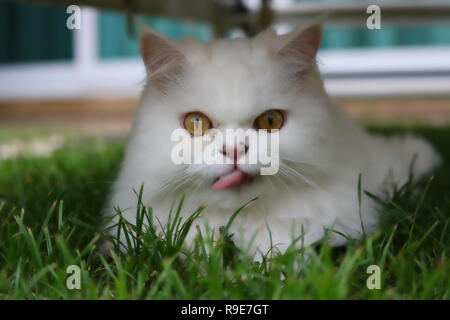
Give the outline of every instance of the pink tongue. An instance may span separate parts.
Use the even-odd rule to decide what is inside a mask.
[[[222,190],[233,186],[237,184],[242,180],[244,176],[243,172],[237,169],[236,169],[230,173],[220,176],[218,180],[213,184],[212,189],[215,190]]]

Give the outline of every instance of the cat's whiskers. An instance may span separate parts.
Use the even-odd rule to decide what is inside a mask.
[[[292,191],[292,190],[281,177],[277,175],[273,175],[274,179],[276,179],[290,194]]]
[[[188,176],[188,174],[183,172],[170,178],[171,179],[165,179],[165,182],[161,185],[160,190],[164,190],[178,182],[182,181],[184,179]]]
[[[203,184],[209,179],[204,178],[206,177],[200,177],[202,178],[199,184],[198,182],[197,185],[192,192],[192,194],[196,194],[195,193],[197,190],[198,189],[202,186],[203,186]]]
[[[272,177],[277,176],[275,175],[267,177],[267,179],[265,179],[268,183],[269,181],[270,187],[274,190],[272,191],[276,192],[276,189],[273,183],[272,182]]]
[[[188,178],[189,178],[190,174],[186,172],[186,168],[181,168],[183,169],[178,170],[175,174],[168,178],[162,180],[162,183],[155,193],[154,196],[155,197],[166,191],[175,185],[180,185]]]
[[[199,172],[197,172],[193,174],[189,174],[188,176],[182,183],[178,184],[174,191],[181,189],[187,185],[188,183],[192,183],[199,179],[201,176]],[[195,187],[194,191],[196,189]]]
[[[295,177],[308,185],[313,188],[317,190],[322,190],[323,192],[323,188],[318,185],[313,181],[305,176],[305,175],[294,169],[285,163],[284,162],[282,166],[280,166],[280,171],[285,173],[284,174],[288,176]]]
[[[327,169],[328,168],[333,169],[337,169],[338,167],[339,166],[330,163],[326,163],[314,161],[315,162],[302,159],[295,159],[284,157],[275,157],[271,158],[274,160],[278,160],[279,163],[283,163],[288,164],[285,162],[290,162],[295,164],[298,165],[304,165],[309,166],[323,170]]]
[[[185,187],[190,183],[196,178],[197,178],[198,173],[193,173],[195,174],[186,174],[183,178],[183,179],[175,181],[174,182],[173,184],[177,184],[176,185],[172,191],[173,193],[179,191],[179,190],[184,191]]]

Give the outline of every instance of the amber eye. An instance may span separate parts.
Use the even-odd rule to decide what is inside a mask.
[[[184,127],[193,135],[203,135],[206,131],[212,127],[209,118],[200,112],[191,112],[186,115],[184,119]]]
[[[280,129],[283,123],[283,116],[281,112],[277,110],[267,110],[259,116],[257,117],[255,121],[255,125],[257,129],[264,129],[268,131],[270,134],[271,130]]]

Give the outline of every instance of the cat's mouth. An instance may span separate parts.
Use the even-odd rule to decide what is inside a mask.
[[[213,191],[214,190],[222,190],[233,187],[241,183],[247,176],[247,174],[242,171],[236,167],[235,166],[234,170],[228,173],[221,175],[215,182],[212,186]]]

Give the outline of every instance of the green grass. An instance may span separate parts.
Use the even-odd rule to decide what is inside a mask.
[[[178,215],[182,198],[174,199],[171,224],[165,228],[166,239],[156,237],[151,222],[155,220],[150,209],[139,207],[139,218],[135,225],[120,222],[121,233],[134,229],[136,236],[129,234],[129,242],[134,248],[126,256],[117,249],[117,242],[111,256],[101,256],[97,251],[100,240],[98,226],[101,221],[100,212],[123,155],[124,141],[99,142],[94,139],[70,144],[47,158],[24,157],[14,160],[0,161],[0,299],[260,299],[450,299],[450,263],[448,258],[450,247],[450,127],[432,128],[428,127],[398,128],[370,128],[382,134],[412,132],[425,137],[434,144],[443,156],[444,164],[432,178],[398,190],[392,199],[382,204],[382,218],[377,232],[363,239],[350,241],[346,247],[331,248],[323,242],[305,249],[290,248],[285,254],[265,258],[261,263],[255,262],[239,249],[231,246],[230,236],[225,229],[219,241],[213,242],[207,233],[198,238],[193,250],[186,250],[182,244],[187,228],[196,226],[195,219],[180,222]],[[66,285],[67,276],[66,269],[69,265],[78,265],[81,269],[81,290],[69,290]],[[365,271],[369,265],[378,265],[381,269],[381,289],[369,290],[366,285],[368,275]],[[244,204],[235,204],[237,209]]]

